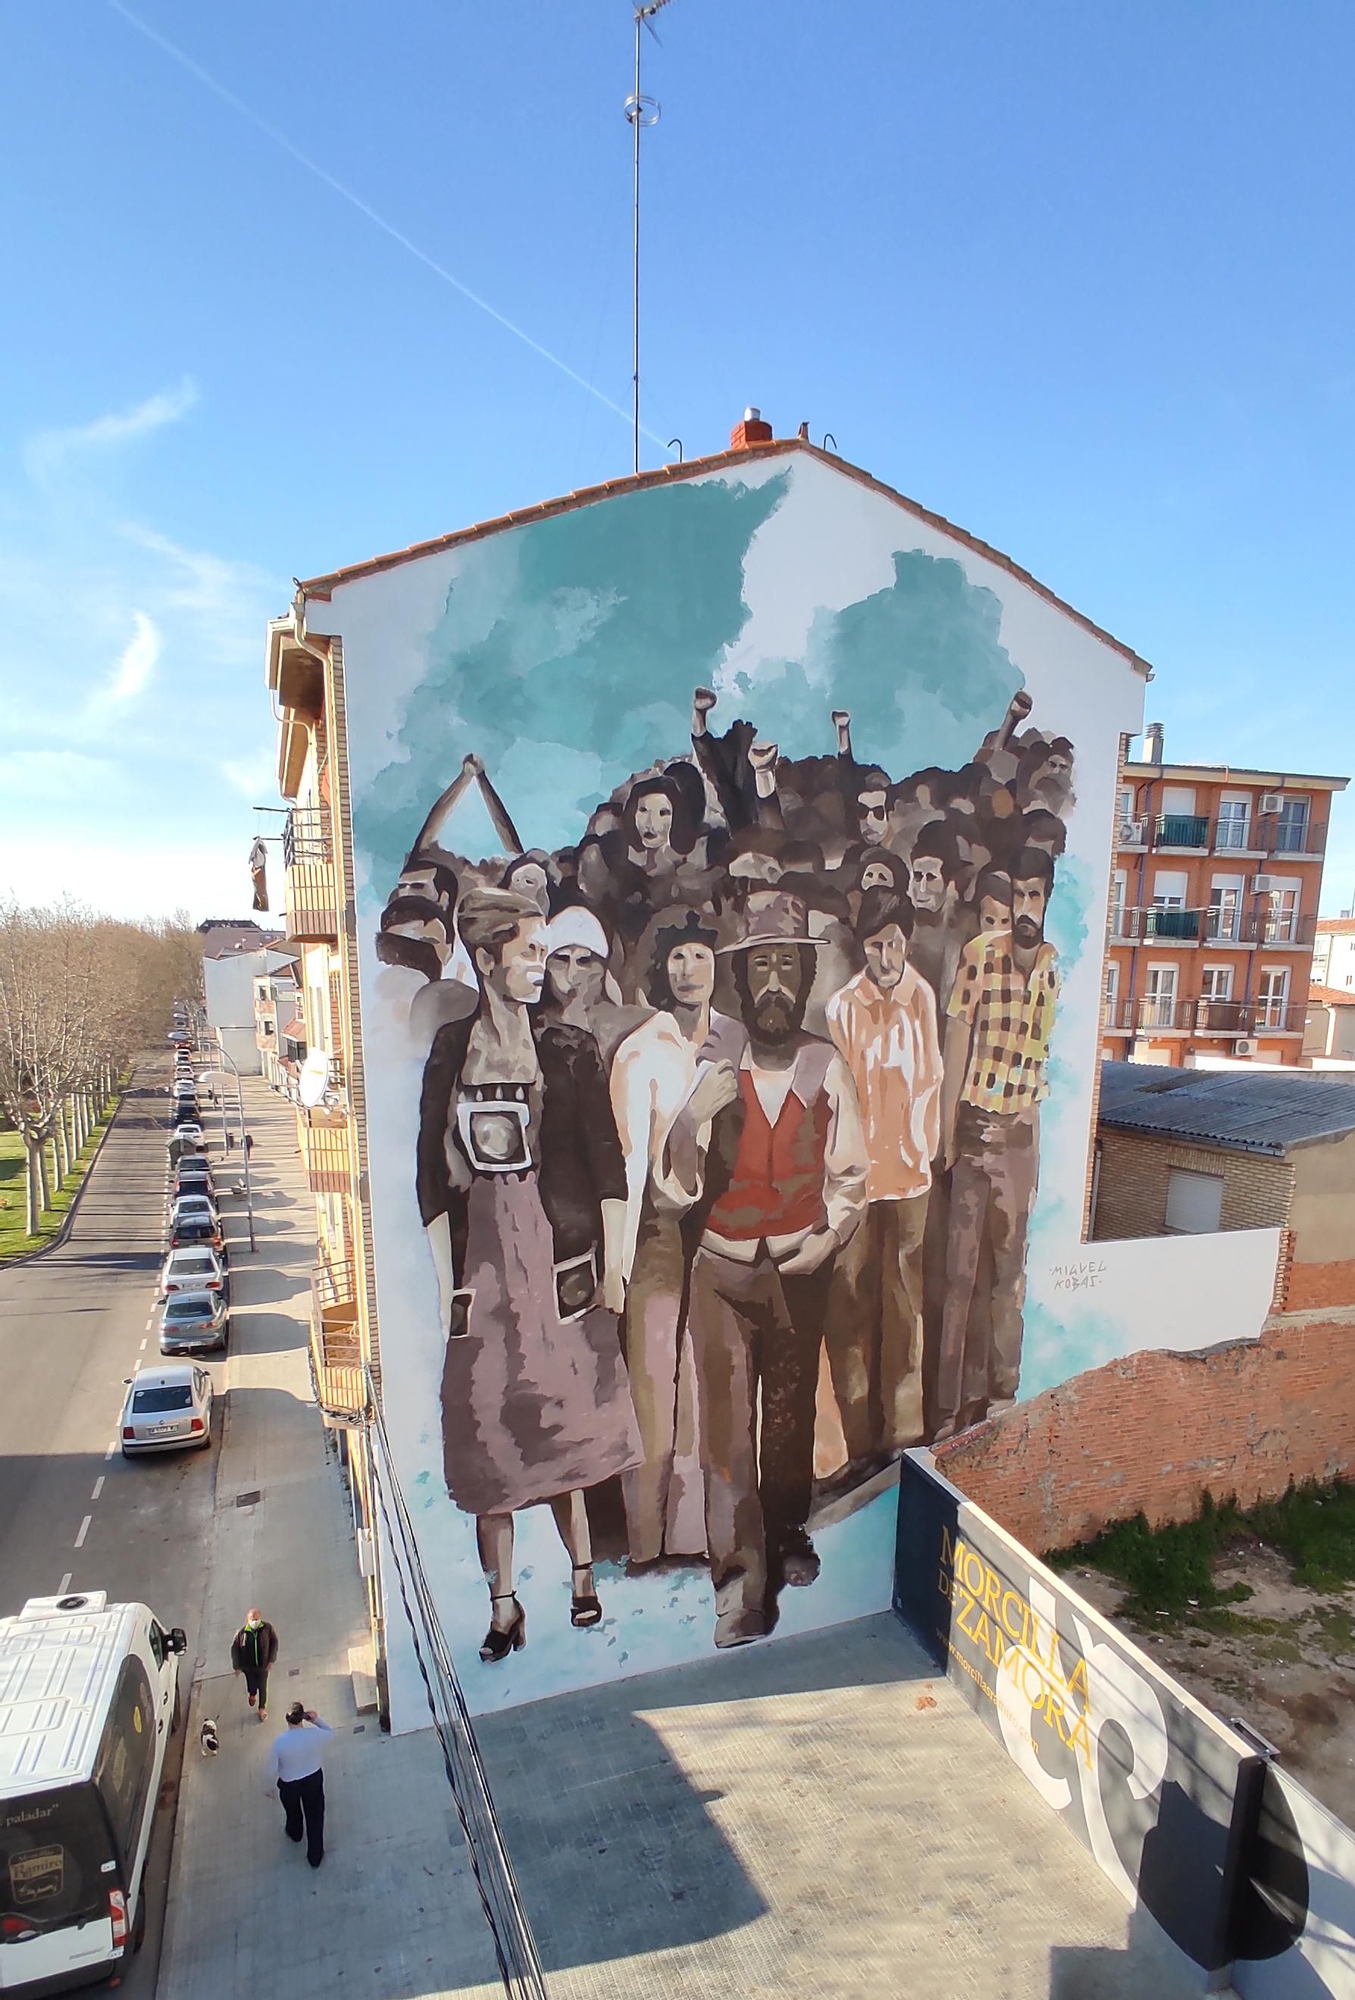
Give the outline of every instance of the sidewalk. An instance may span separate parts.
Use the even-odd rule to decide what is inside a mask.
[[[258,1248],[250,1257],[242,1200],[224,1199],[232,1262],[232,1348],[226,1367],[226,1422],[218,1469],[203,1630],[189,1639],[198,1659],[190,1710],[157,2000],[213,2000],[265,1986],[294,2000],[340,1992],[403,2000],[444,1991],[437,1968],[456,1963],[470,1991],[499,1992],[492,1950],[431,1733],[392,1739],[355,1710],[347,1651],[368,1638],[347,1490],[312,1398],[307,1351],[308,1280],[314,1257],[313,1207],[297,1153],[293,1110],[259,1078],[243,1079]],[[326,1757],[327,1860],[314,1872],[283,1835],[281,1807],[262,1776],[267,1752],[291,1701],[300,1697],[337,1731]],[[281,1649],[265,1725],[259,1726],[229,1665],[230,1640],[251,1604],[258,1604],[278,1629]],[[215,1760],[200,1757],[197,1733],[205,1716],[216,1718],[222,1747]],[[236,1150],[219,1176],[224,1185],[242,1170]]]
[[[1176,2000],[1201,1989],[1163,1940],[1141,1924],[897,1621],[888,1615],[482,1718],[476,1729],[554,2000],[724,2000],[814,1993],[818,2000],[891,2000],[906,1993],[964,2000]],[[345,1492],[312,1404],[305,1349],[311,1213],[286,1104],[247,1079],[260,1253],[235,1255],[236,1316],[198,1680],[191,1704],[159,2000],[213,2000],[266,1987],[293,2000],[499,2000],[502,1990],[431,1731],[391,1739],[354,1710],[346,1655],[366,1630]],[[283,1838],[281,1810],[261,1778],[268,1743],[297,1695],[336,1728],[327,1759],[327,1860],[317,1872]],[[255,1723],[227,1666],[230,1635],[252,1601],[278,1625],[282,1648],[266,1727]],[[219,1720],[221,1755],[203,1761],[195,1741],[204,1714]]]

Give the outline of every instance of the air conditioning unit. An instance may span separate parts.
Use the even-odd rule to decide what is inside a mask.
[[[1250,892],[1259,895],[1268,894],[1272,892],[1275,886],[1275,878],[1269,875],[1259,874],[1250,879]]]
[[[1259,809],[1262,814],[1278,814],[1281,810],[1284,803],[1283,795],[1278,793],[1261,794]]]
[[[1119,827],[1118,843],[1123,846],[1135,846],[1145,844],[1144,821],[1122,820]]]
[[[1238,1058],[1253,1057],[1256,1053],[1258,1045],[1256,1040],[1251,1038],[1240,1038],[1234,1042],[1233,1054]]]

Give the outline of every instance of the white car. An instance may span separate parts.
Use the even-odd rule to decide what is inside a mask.
[[[216,1206],[206,1193],[186,1193],[170,1201],[170,1218],[173,1223],[195,1219],[207,1219],[219,1224],[220,1217]]]
[[[121,1419],[121,1450],[126,1458],[150,1451],[204,1447],[211,1443],[212,1384],[209,1374],[200,1366],[184,1363],[142,1370],[130,1381]]]
[[[201,1125],[191,1120],[187,1120],[177,1126],[168,1142],[168,1148],[172,1148],[177,1143],[182,1143],[186,1151],[200,1151],[205,1142],[205,1136]]]
[[[170,1251],[162,1268],[157,1296],[164,1298],[175,1292],[204,1290],[228,1296],[228,1281],[222,1258],[208,1246],[191,1245]]]

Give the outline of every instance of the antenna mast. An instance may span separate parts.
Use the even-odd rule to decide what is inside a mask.
[[[662,114],[658,101],[641,93],[642,26],[658,39],[651,17],[667,4],[667,0],[647,0],[634,8],[634,90],[625,102],[624,113],[633,130],[633,464],[636,474],[640,469],[640,264],[641,242],[641,136],[643,128],[656,124]]]

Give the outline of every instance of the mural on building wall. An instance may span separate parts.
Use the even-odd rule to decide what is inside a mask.
[[[407,1398],[426,1527],[451,1503],[458,1628],[475,1621],[483,1707],[883,1607],[899,1453],[1005,1408],[1021,1387],[1027,1252],[1051,1120],[1064,1131],[1054,1200],[1080,1203],[1087,1130],[1057,1073],[1067,977],[1095,920],[1088,864],[1069,850],[1085,689],[1061,708],[1048,671],[1035,692],[1002,643],[1003,603],[950,556],[907,547],[873,551],[871,589],[793,551],[820,532],[787,469],[745,480],[705,478],[579,510],[460,551],[402,674],[364,677],[356,641],[345,635],[350,740],[368,742],[353,778],[374,1227],[387,1406]],[[753,642],[770,604],[798,652]],[[904,525],[889,503],[871,501],[875,541]],[[1106,800],[1114,777],[1114,723],[1102,731]]]

